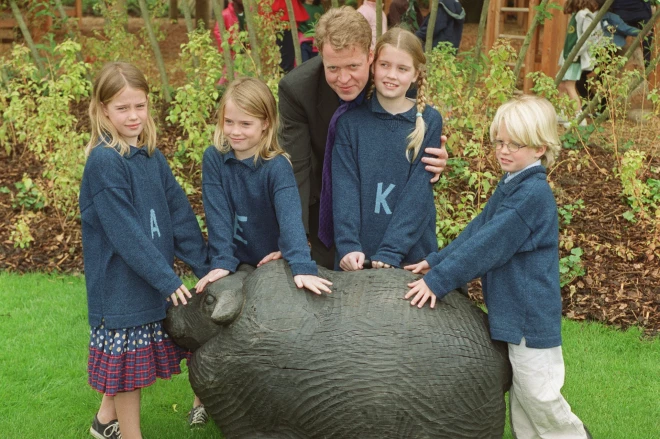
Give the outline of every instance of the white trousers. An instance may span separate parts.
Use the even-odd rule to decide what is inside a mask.
[[[520,345],[508,344],[510,361],[513,373],[513,382],[509,394],[512,435],[517,439],[586,439],[587,435],[582,422],[572,411],[568,403],[561,394],[561,389],[564,383],[565,371],[561,346],[547,349],[536,349],[526,347],[526,340],[522,338]]]

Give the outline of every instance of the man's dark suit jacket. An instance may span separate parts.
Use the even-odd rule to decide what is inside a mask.
[[[303,206],[303,218],[306,229],[309,229],[308,214],[309,206],[318,202],[321,188],[322,167],[329,124],[332,117],[339,104],[339,97],[326,82],[321,56],[318,56],[304,63],[283,77],[279,83],[279,104],[280,126],[279,140],[285,151],[290,154]]]
[[[279,138],[281,146],[290,155],[301,198],[304,226],[309,233],[312,246],[312,255],[316,262],[327,267],[332,268],[334,258],[331,252],[322,256],[317,253],[323,246],[317,238],[318,226],[318,201],[320,196],[324,155],[329,123],[339,104],[339,97],[326,82],[321,56],[317,56],[304,63],[283,77],[279,83],[279,104],[280,126]]]

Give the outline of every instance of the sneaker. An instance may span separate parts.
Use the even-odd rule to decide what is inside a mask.
[[[119,428],[119,423],[117,419],[113,420],[106,424],[101,424],[96,415],[90,428],[90,432],[92,436],[98,439],[123,439]]]
[[[193,408],[188,414],[188,423],[191,428],[204,426],[208,421],[209,416],[203,404]]]

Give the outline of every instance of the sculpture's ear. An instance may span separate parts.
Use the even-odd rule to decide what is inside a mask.
[[[238,268],[236,273],[243,272],[247,274],[249,274],[253,272],[256,268],[254,266],[247,264],[240,264]]]
[[[245,271],[237,271],[237,272],[217,282],[218,290],[214,291],[214,295],[217,299],[211,318],[215,324],[226,325],[232,322],[237,318],[241,311],[245,300],[245,293],[243,289],[244,280],[250,274]]]

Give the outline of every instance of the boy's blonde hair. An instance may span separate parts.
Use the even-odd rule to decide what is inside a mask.
[[[512,141],[536,149],[546,146],[546,152],[541,158],[542,165],[547,168],[553,165],[560,152],[561,146],[557,130],[557,115],[555,109],[547,99],[533,95],[521,95],[513,98],[499,107],[490,128],[490,137],[492,142],[496,137],[501,123],[503,122]]]
[[[370,53],[372,38],[371,26],[364,16],[351,7],[347,6],[343,6],[338,8],[332,8],[322,15],[317,23],[315,30],[315,44],[322,56],[324,44],[330,44],[333,49],[337,51],[344,49],[350,46],[355,46],[362,50],[367,55]]]
[[[86,157],[95,146],[99,145],[99,141],[103,138],[107,139],[106,147],[118,147],[120,154],[125,155],[130,151],[130,146],[121,136],[103,111],[103,107],[108,105],[124,88],[128,86],[134,89],[143,91],[147,98],[148,117],[141,133],[138,138],[136,147],[147,146],[148,155],[152,154],[156,147],[156,126],[149,110],[149,87],[145,77],[139,69],[132,64],[121,62],[112,62],[104,65],[94,81],[92,95],[88,111],[91,127],[91,136],[85,150]]]
[[[241,77],[232,81],[226,90],[221,100],[217,115],[217,122],[213,140],[216,148],[222,153],[231,152],[231,147],[224,133],[224,120],[226,103],[230,100],[243,112],[267,123],[267,126],[263,133],[258,146],[258,151],[254,158],[255,164],[259,157],[265,160],[269,160],[279,155],[285,155],[288,160],[288,156],[278,143],[277,132],[279,123],[276,100],[266,84],[257,78],[247,77]]]
[[[416,99],[417,112],[419,115],[423,114],[426,104],[426,90],[427,86],[426,71],[426,57],[419,38],[409,31],[399,27],[396,27],[389,30],[378,39],[375,49],[374,60],[372,66],[376,70],[379,54],[386,44],[403,51],[410,55],[413,61],[413,67],[418,75],[416,83],[417,87],[417,101]],[[417,116],[414,129],[407,138],[409,142],[406,149],[406,156],[412,163],[417,156],[423,142],[426,128],[424,120],[421,116]],[[372,95],[375,85],[372,81],[368,96]]]

